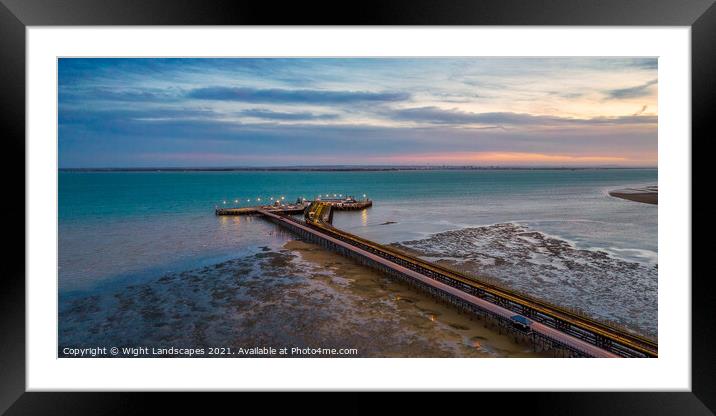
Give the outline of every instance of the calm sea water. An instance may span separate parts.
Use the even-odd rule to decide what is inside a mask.
[[[657,184],[656,169],[594,170],[474,170],[359,172],[59,172],[59,283],[61,294],[144,279],[172,271],[181,271],[215,263],[257,251],[263,246],[278,247],[293,236],[257,218],[213,216],[214,206],[253,205],[259,196],[263,201],[282,196],[291,201],[299,197],[312,198],[320,194],[367,195],[375,201],[373,208],[360,212],[338,212],[334,218],[335,225],[383,243],[419,239],[441,231],[506,222],[515,222],[571,242],[579,248],[598,248],[624,259],[649,264],[657,263],[657,207],[609,197],[606,191],[624,186]]]

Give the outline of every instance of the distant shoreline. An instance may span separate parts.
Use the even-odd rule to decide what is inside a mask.
[[[627,200],[643,203],[658,205],[658,190],[657,186],[647,186],[642,188],[626,188],[614,190],[609,192],[609,195],[615,197]]]
[[[536,167],[467,166],[288,166],[282,167],[181,167],[113,168],[59,168],[59,171],[68,172],[184,172],[220,172],[243,171],[290,171],[294,172],[299,171],[332,172],[340,171],[351,172],[374,171],[428,171],[451,170],[557,170],[561,171],[568,170],[621,170],[658,169],[654,167]]]

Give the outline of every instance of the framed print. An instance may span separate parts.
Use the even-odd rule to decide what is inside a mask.
[[[381,4],[353,14],[313,15],[316,6],[290,6],[281,12],[246,3],[105,5],[79,1],[66,5],[2,0],[4,130],[8,145],[7,176],[25,172],[25,185],[9,180],[8,219],[25,244],[11,244],[3,303],[2,408],[10,414],[99,412],[146,405],[133,391],[470,391],[494,403],[504,402],[504,391],[523,396],[512,410],[551,413],[710,414],[716,406],[711,281],[692,271],[692,137],[704,136],[713,100],[715,10],[711,2],[601,2],[537,4],[525,3]]]

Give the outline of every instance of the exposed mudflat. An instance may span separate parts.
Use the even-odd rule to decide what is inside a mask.
[[[402,283],[395,281],[317,246],[299,241],[291,241],[278,251],[265,248],[261,252],[199,269],[178,273],[171,273],[144,283],[91,292],[69,299],[60,299],[59,347],[108,346],[176,348],[221,347],[358,348],[358,357],[508,357],[537,356],[530,345],[517,343],[509,335],[500,335],[485,324]]]
[[[633,201],[657,205],[658,203],[658,186],[646,186],[639,188],[625,188],[609,191],[609,195],[615,197]]]
[[[621,260],[604,251],[577,249],[567,241],[538,232],[521,225],[510,223],[492,225],[438,233],[424,239],[403,242],[394,246],[412,252],[424,258],[457,267],[475,275],[486,276],[502,284],[557,304],[579,309],[594,317],[615,322],[632,330],[655,338],[657,334],[657,285],[658,265]]]

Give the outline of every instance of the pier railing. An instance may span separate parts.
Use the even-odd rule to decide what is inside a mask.
[[[451,299],[465,303],[464,297],[468,296],[523,316],[575,340],[572,344],[560,341],[567,350],[584,355],[596,355],[586,345],[595,347],[600,351],[626,357],[658,357],[658,345],[655,341],[596,320],[579,312],[564,308],[468,275],[460,271],[424,260],[393,247],[382,245],[331,226],[333,210],[358,209],[339,206],[331,201],[313,201],[308,207],[297,212],[266,207],[256,207],[255,212],[291,229],[309,239],[348,256],[355,257],[356,252],[348,247],[353,247],[366,255],[381,259],[378,265],[385,272],[405,279],[404,273],[397,273],[395,267],[385,267],[385,264],[393,264],[413,274],[408,281],[425,286],[424,279],[429,279],[454,291]],[[552,334],[542,331],[542,339],[553,343],[558,342]],[[304,212],[304,222],[289,215]],[[217,215],[245,215],[221,213],[217,208]],[[373,201],[363,201],[368,207]],[[574,346],[583,342],[582,348]],[[502,316],[498,319],[508,319]],[[448,292],[442,290],[443,295]]]
[[[324,220],[325,214],[309,218],[307,213],[306,223],[333,237],[413,270],[482,298],[567,334],[623,356],[636,357],[658,357],[658,345],[655,341],[620,328],[616,328],[574,311],[551,304],[487,282],[482,282],[451,269],[416,257],[394,248],[380,244],[335,228]],[[308,209],[320,210],[319,204]]]

